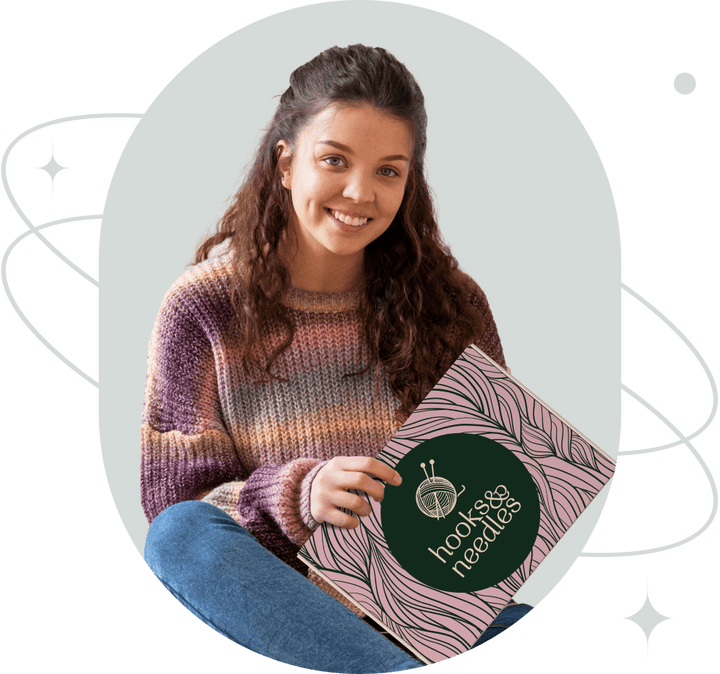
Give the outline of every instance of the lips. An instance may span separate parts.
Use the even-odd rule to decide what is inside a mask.
[[[347,213],[327,208],[325,210],[337,220],[346,225],[353,227],[360,227],[366,224],[373,219],[357,214]]]

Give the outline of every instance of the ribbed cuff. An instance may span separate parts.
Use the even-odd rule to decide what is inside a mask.
[[[286,464],[279,477],[280,488],[277,504],[277,522],[291,541],[302,546],[312,534],[312,530],[306,524],[302,515],[301,502],[302,485],[306,476],[315,469],[318,463],[317,459],[297,459]]]
[[[300,513],[303,521],[306,526],[313,531],[319,527],[319,523],[314,519],[311,513],[311,503],[310,499],[312,483],[317,474],[329,461],[322,461],[306,475],[302,482],[300,492]]]

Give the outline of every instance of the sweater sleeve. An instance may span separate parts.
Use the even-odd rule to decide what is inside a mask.
[[[150,341],[141,434],[141,490],[142,506],[149,522],[170,505],[187,500],[202,499],[221,508],[252,533],[264,545],[284,559],[292,546],[302,545],[312,533],[309,511],[304,518],[301,507],[304,479],[320,462],[315,459],[296,459],[285,464],[270,464],[251,472],[241,463],[236,445],[227,429],[220,402],[219,367],[226,356],[218,339],[221,311],[208,290],[218,283],[210,277],[206,284],[189,283],[185,274],[170,290],[163,301]]]

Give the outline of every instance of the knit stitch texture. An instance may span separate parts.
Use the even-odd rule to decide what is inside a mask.
[[[275,362],[273,371],[287,381],[256,384],[245,374],[241,362],[241,339],[231,305],[231,255],[222,251],[187,270],[165,295],[150,341],[141,437],[141,479],[142,505],[149,523],[168,506],[186,500],[203,499],[223,509],[278,557],[306,576],[309,571],[295,556],[317,526],[309,510],[312,479],[327,461],[336,456],[376,456],[400,426],[394,418],[398,405],[386,382],[377,391],[373,367],[361,376],[342,377],[363,369],[367,363],[360,336],[359,292],[319,293],[292,288],[283,299],[296,329],[292,344]],[[476,336],[475,343],[501,366],[505,365],[501,344],[484,292],[468,277],[463,275],[471,289],[472,304],[484,320],[485,333]]]

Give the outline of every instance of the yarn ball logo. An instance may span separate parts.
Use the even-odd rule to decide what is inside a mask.
[[[424,461],[419,465],[425,472],[426,480],[419,485],[416,494],[416,503],[421,512],[427,516],[436,518],[445,517],[452,512],[459,497],[466,488],[463,484],[461,491],[457,493],[452,483],[447,479],[435,476],[434,469],[434,459],[430,459],[432,477],[428,477]]]
[[[500,583],[522,565],[532,550],[538,535],[540,519],[540,506],[536,485],[523,463],[513,452],[490,438],[468,434],[448,434],[420,442],[397,463],[396,468],[403,477],[403,484],[386,491],[381,507],[382,525],[388,547],[399,564],[414,578],[436,589],[457,592],[476,592]],[[442,466],[442,473],[436,472],[437,465]]]

